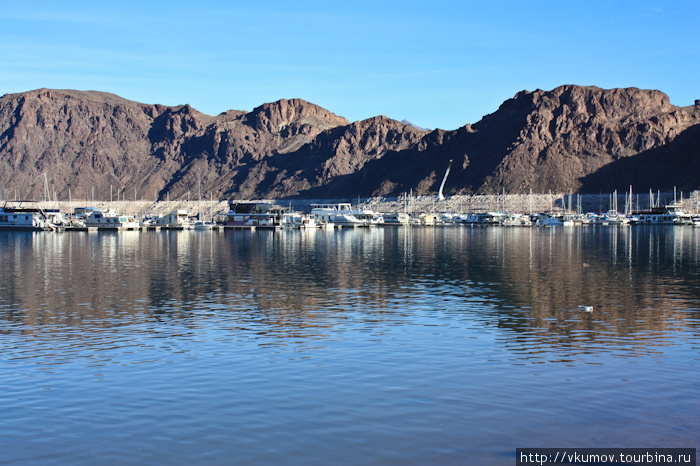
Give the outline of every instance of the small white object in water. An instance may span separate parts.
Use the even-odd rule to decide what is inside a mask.
[[[593,306],[591,306],[579,305],[579,310],[586,312],[592,312],[593,310]]]

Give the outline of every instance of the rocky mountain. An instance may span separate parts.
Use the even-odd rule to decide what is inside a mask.
[[[676,187],[688,190],[700,186],[700,101],[690,107],[676,107],[659,91],[631,89],[604,90],[594,87],[562,86],[550,91],[521,92],[478,122],[452,131],[429,131],[382,116],[352,123],[318,106],[296,98],[265,104],[249,112],[232,110],[216,116],[204,115],[188,105],[174,107],[140,104],[107,93],[44,89],[0,97],[0,184],[7,199],[40,199],[47,191],[61,199],[92,199],[112,199],[197,198],[199,190],[216,198],[244,198],[392,196],[411,190],[416,194],[436,193],[449,164],[451,168],[444,194],[510,192],[600,192],[635,185],[635,191]]]

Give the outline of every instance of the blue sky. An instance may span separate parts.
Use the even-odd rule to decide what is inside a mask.
[[[658,89],[668,94],[674,105],[687,106],[700,98],[700,1],[496,1],[366,1],[340,2],[302,1],[121,1],[117,2],[27,0],[2,4],[0,11],[0,94],[22,92],[39,88],[100,90],[142,103],[172,105],[188,104],[211,116],[230,109],[245,110],[283,98],[302,98],[354,121],[382,114],[429,128],[453,129],[475,122],[521,90],[551,89],[564,84],[594,85],[604,88],[627,87]]]

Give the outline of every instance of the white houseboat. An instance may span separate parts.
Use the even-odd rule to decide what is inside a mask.
[[[310,229],[319,228],[320,224],[310,215],[297,212],[290,213],[286,213],[282,216],[280,227],[288,229]]]
[[[355,215],[355,211],[352,207],[350,203],[338,203],[334,204],[311,204],[311,208],[310,215],[314,218],[317,223],[326,224],[333,226],[348,226],[352,227],[365,226],[369,226],[369,221],[360,219]]]
[[[194,222],[190,219],[186,210],[176,210],[168,214],[154,219],[153,226],[163,229],[185,230],[194,228]]]
[[[657,207],[653,208],[648,211],[643,211],[633,212],[633,216],[637,218],[637,224],[653,224],[676,225],[693,225],[693,218],[691,214],[686,212],[676,205],[669,205],[664,207]]]
[[[89,228],[94,228],[106,230],[136,230],[140,229],[140,224],[133,216],[127,215],[121,215],[110,209],[106,212],[98,210],[93,210],[88,213],[85,219],[85,226]]]
[[[18,230],[41,231],[55,230],[64,225],[59,212],[47,212],[41,209],[33,208],[18,208],[0,207],[0,229],[5,230]]]
[[[384,214],[383,219],[383,224],[394,225],[406,225],[410,223],[411,219],[410,215],[408,213],[400,212],[395,212],[393,213]]]

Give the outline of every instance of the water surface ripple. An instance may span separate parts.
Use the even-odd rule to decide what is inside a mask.
[[[517,447],[700,447],[700,395],[700,229],[689,227],[583,228],[397,228],[323,231],[276,231],[73,233],[59,234],[0,232],[0,340],[2,344],[0,389],[0,464],[459,464],[512,465]]]

